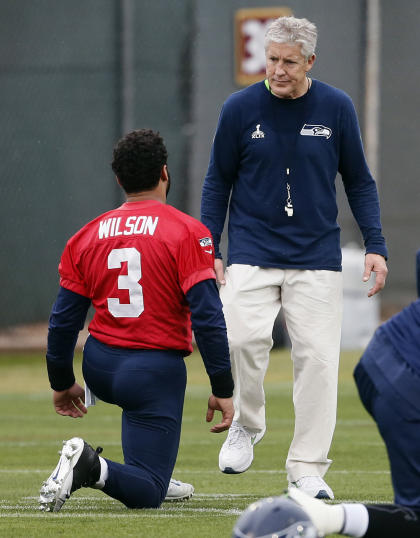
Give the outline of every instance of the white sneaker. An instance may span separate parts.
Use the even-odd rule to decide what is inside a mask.
[[[228,435],[219,453],[219,467],[221,471],[227,474],[235,474],[244,472],[249,468],[253,460],[253,447],[261,440],[265,433],[265,429],[259,433],[251,433],[246,427],[242,426],[239,422],[233,421],[228,433]]]
[[[289,483],[289,488],[294,487],[298,488],[305,492],[308,496],[320,499],[334,499],[334,495],[332,490],[323,479],[319,476],[304,476],[296,481]]]
[[[194,491],[194,487],[190,484],[179,481],[171,478],[166,496],[163,502],[167,502],[182,501],[187,500],[192,497]]]

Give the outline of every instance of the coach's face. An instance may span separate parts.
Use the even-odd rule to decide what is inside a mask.
[[[304,95],[308,89],[308,79],[305,77],[315,61],[315,54],[308,59],[301,54],[301,44],[296,44],[278,43],[271,41],[266,50],[266,74],[272,93],[280,98],[293,99]]]

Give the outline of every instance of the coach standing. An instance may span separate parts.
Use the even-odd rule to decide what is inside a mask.
[[[253,461],[253,447],[265,434],[265,400],[263,382],[272,345],[272,330],[277,313],[282,307],[291,342],[294,371],[293,399],[295,410],[295,431],[286,462],[289,484],[299,487],[313,497],[333,498],[333,492],[323,479],[331,463],[328,456],[336,421],[337,382],[342,314],[342,292],[340,230],[337,221],[335,177],[340,172],[351,209],[362,233],[366,250],[363,280],[368,281],[372,271],[376,273],[375,283],[367,295],[372,296],[384,287],[387,272],[385,240],[381,232],[380,213],[377,189],[365,160],[357,118],[351,99],[344,92],[307,76],[315,61],[317,27],[306,19],[282,16],[271,24],[265,36],[266,79],[231,95],[224,104],[216,131],[202,196],[202,222],[212,231],[216,252],[215,267],[227,325],[235,387],[234,395],[235,417],[219,456],[219,468],[226,473],[245,472]],[[228,207],[229,214],[227,270],[224,274],[219,244]]]

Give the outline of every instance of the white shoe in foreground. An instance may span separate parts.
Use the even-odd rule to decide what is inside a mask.
[[[167,502],[182,501],[187,500],[192,497],[194,491],[194,487],[190,484],[179,481],[171,478],[166,496],[163,502]]]
[[[295,487],[303,491],[308,495],[315,498],[320,499],[334,499],[334,495],[332,489],[328,485],[321,477],[317,476],[306,476],[301,478],[294,482],[289,483],[289,488]]]
[[[265,433],[265,429],[259,433],[251,433],[246,427],[242,426],[239,422],[233,421],[228,433],[228,436],[223,444],[219,454],[219,467],[221,471],[227,474],[235,474],[244,472],[249,468],[253,460],[253,447],[261,440]]]
[[[287,496],[298,504],[308,515],[317,529],[321,536],[338,533],[343,529],[345,516],[343,506],[339,504],[327,504],[320,500],[312,497],[303,492],[300,488],[292,487],[288,489]]]
[[[56,467],[49,477],[43,484],[40,490],[39,505],[40,510],[51,512],[58,512],[64,503],[70,496],[73,492],[82,487],[90,487],[99,481],[101,467],[99,458],[99,454],[103,449],[99,447],[95,450],[81,438],[75,437],[67,441],[63,441],[63,447],[60,453],[61,455]]]

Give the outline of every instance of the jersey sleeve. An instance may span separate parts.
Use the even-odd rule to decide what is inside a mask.
[[[214,249],[213,240],[209,231],[206,227],[197,221],[196,225],[188,230],[187,235],[179,242],[177,256],[178,274],[180,285],[185,295],[191,287],[204,280],[216,278],[214,270]]]
[[[85,284],[81,270],[80,258],[75,244],[71,239],[67,244],[62,255],[59,266],[60,286],[78,294],[89,297],[89,293]]]
[[[73,357],[79,331],[83,329],[86,317],[90,304],[90,300],[65,288],[61,287],[51,312],[49,323],[47,353],[46,352],[47,367],[51,388],[57,391],[65,390],[69,388],[74,384],[75,380],[73,368]]]

